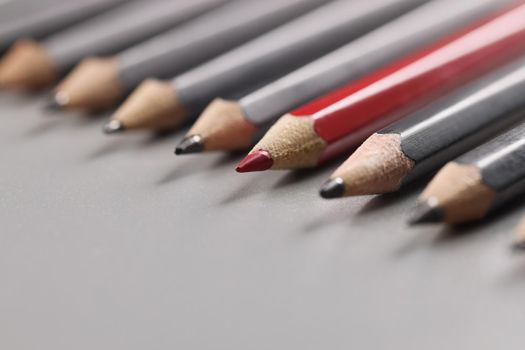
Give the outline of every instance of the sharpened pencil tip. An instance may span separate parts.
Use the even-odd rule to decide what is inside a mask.
[[[236,169],[237,172],[242,173],[255,172],[269,170],[273,165],[273,160],[270,154],[266,151],[262,150],[258,150],[251,153],[242,160],[238,165]]]
[[[55,96],[56,95],[50,95],[46,100],[43,109],[50,112],[54,112],[61,111],[63,106],[58,102]]]
[[[325,182],[320,191],[321,197],[325,199],[334,199],[343,197],[345,192],[345,187],[344,180],[339,177],[328,180]]]
[[[409,219],[409,224],[412,225],[426,224],[435,223],[439,223],[443,221],[444,215],[442,209],[437,206],[431,204],[427,201],[423,202],[419,202],[415,207]]]
[[[110,134],[115,134],[121,132],[122,132],[126,129],[125,128],[120,121],[116,120],[111,120],[111,121],[104,125],[103,130],[104,133],[109,135]]]
[[[204,143],[202,137],[199,135],[191,135],[193,136],[188,136],[183,139],[178,145],[175,150],[175,155],[180,155],[200,153],[204,151]]]

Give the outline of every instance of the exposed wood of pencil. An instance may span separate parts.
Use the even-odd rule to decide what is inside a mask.
[[[63,108],[100,110],[111,107],[121,99],[123,93],[123,89],[118,78],[118,73],[117,62],[111,58],[101,59],[97,58],[83,60],[57,87],[54,92],[54,98],[56,103]]]
[[[401,139],[399,134],[375,134],[368,139],[363,144],[341,167],[339,167],[331,177],[332,181],[336,179],[344,185],[344,196],[355,196],[362,195],[381,194],[395,191],[399,189],[405,176],[410,172],[414,165],[413,161],[406,157],[401,148]]]
[[[420,203],[424,203],[432,207],[440,209],[443,214],[443,222],[449,224],[455,224],[482,219],[486,216],[496,196],[496,192],[485,184],[483,183],[481,171],[478,167],[471,165],[465,165],[454,162],[451,162],[442,169],[431,182],[425,190],[419,199]]]
[[[199,137],[204,151],[229,150],[243,149],[251,146],[257,131],[256,127],[248,122],[243,115],[244,113],[239,103],[235,101],[229,101],[221,99],[216,99],[207,107],[197,121],[189,131],[186,136],[187,139],[195,136]]]
[[[158,130],[171,129],[179,125],[182,121],[186,113],[178,102],[177,94],[172,85],[167,82],[156,80],[147,80],[139,86],[114,114],[112,118],[120,123],[124,129],[154,129]]]
[[[302,168],[316,166],[320,157],[327,144],[318,136],[314,130],[314,122],[312,118],[298,118],[288,115],[279,119],[279,120],[267,133],[263,139],[253,148],[251,154],[260,151],[266,152],[272,159],[272,165],[270,169],[274,170]],[[261,170],[268,170],[266,169],[254,169],[254,171]]]
[[[57,74],[53,65],[43,47],[35,41],[27,40],[21,40],[12,47],[5,56],[0,63],[0,87],[10,89],[16,89],[31,90],[40,88],[45,86],[52,82],[57,78]]]

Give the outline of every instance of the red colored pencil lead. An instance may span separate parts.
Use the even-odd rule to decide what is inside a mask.
[[[270,169],[273,165],[273,160],[271,156],[267,151],[262,150],[258,150],[251,153],[244,158],[239,164],[236,169],[237,172],[242,173],[252,172],[263,171]]]

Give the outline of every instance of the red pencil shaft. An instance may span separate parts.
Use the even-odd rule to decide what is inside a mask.
[[[402,117],[433,99],[512,59],[525,51],[525,1],[518,5],[426,48],[375,73],[312,102],[292,112],[293,116],[313,116],[315,132],[329,144],[321,161],[329,159],[350,149],[375,131]]]

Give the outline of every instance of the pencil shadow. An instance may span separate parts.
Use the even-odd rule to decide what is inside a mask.
[[[233,174],[233,164],[237,159],[236,157],[229,155],[225,155],[216,160],[208,155],[184,156],[174,157],[174,161],[176,163],[173,169],[159,179],[156,184],[160,186],[169,184],[173,182],[196,174],[205,173],[211,177],[216,176],[212,173],[216,170],[219,170],[229,166],[231,166]],[[213,160],[211,163],[209,159]]]
[[[317,232],[321,232],[324,228],[343,223],[344,224],[348,224],[350,227],[352,220],[352,214],[349,209],[348,211],[339,209],[337,210],[329,211],[325,212],[317,217],[310,220],[303,225],[300,231],[302,235],[311,235]]]
[[[394,250],[393,255],[396,258],[402,258],[408,256],[413,253],[423,248],[426,248],[433,239],[434,235],[430,232],[417,232],[414,236],[407,240],[403,242]],[[436,235],[438,231],[439,233],[439,229],[436,229]]]
[[[477,234],[490,234],[492,231],[487,228],[508,216],[521,210],[524,203],[525,203],[525,199],[521,199],[511,202],[487,216],[485,219],[479,221],[453,226],[445,226],[434,241],[434,244],[438,246],[456,242],[468,238]],[[514,228],[510,228],[511,231]]]
[[[22,137],[32,138],[43,135],[43,134],[47,133],[61,124],[61,120],[57,119],[50,119],[46,120],[38,121],[36,125],[33,126],[29,129],[22,133]]]
[[[413,195],[422,191],[427,183],[428,179],[423,179],[415,182],[407,186],[396,192],[380,195],[374,197],[367,203],[363,207],[357,214],[359,216],[365,216],[374,212],[380,211],[398,203],[403,200],[405,200]]]
[[[281,189],[290,186],[299,184],[312,179],[321,175],[322,174],[326,175],[322,181],[326,180],[329,176],[329,174],[335,170],[337,166],[341,162],[342,158],[340,157],[314,168],[301,169],[288,171],[285,176],[274,185],[273,189]],[[323,183],[319,183],[319,189],[322,184]]]
[[[525,283],[525,250],[519,250],[513,247],[509,248],[509,254],[513,260],[513,264],[510,269],[503,274],[500,280],[502,286],[510,287],[515,286],[523,286]]]
[[[95,150],[87,155],[86,158],[88,160],[97,160],[106,156],[108,156],[120,150],[121,150],[125,147],[124,142],[125,144],[124,140],[120,139],[121,140],[112,139],[105,143]]]
[[[243,153],[228,153],[222,155],[212,164],[210,168],[214,170],[220,170],[226,168],[230,168],[233,173],[234,173],[236,164],[241,160],[242,154]]]
[[[178,131],[161,131],[155,132],[147,135],[141,142],[137,143],[136,148],[142,149],[154,146],[165,143],[172,142],[178,133]]]
[[[229,191],[229,195],[217,203],[220,205],[227,205],[242,201],[254,196],[267,192],[267,187],[264,183],[267,178],[265,178],[264,174],[258,174],[262,176],[259,177],[260,181],[257,179],[248,179],[244,182],[236,189]],[[243,178],[243,175],[236,175],[240,177],[238,178]]]
[[[236,168],[235,167],[241,160],[246,154],[245,152],[229,152],[227,153],[222,153],[221,155],[213,165],[213,168],[218,169],[222,168],[226,166],[231,166],[232,169]]]
[[[407,255],[417,249],[424,247],[424,246],[438,248],[446,247],[451,244],[455,244],[484,235],[494,232],[487,228],[501,220],[507,215],[511,215],[520,209],[520,203],[525,203],[525,200],[520,199],[496,211],[483,220],[475,222],[452,226],[440,225],[428,225],[418,232],[416,238],[403,245],[396,251],[394,255],[399,257]]]
[[[93,160],[127,149],[135,149],[142,150],[157,146],[167,142],[173,137],[173,133],[165,133],[158,133],[141,135],[140,133],[134,133],[118,135],[107,135],[106,137],[107,143],[102,144],[100,147],[88,155],[86,159]],[[102,135],[102,128],[100,132]]]

